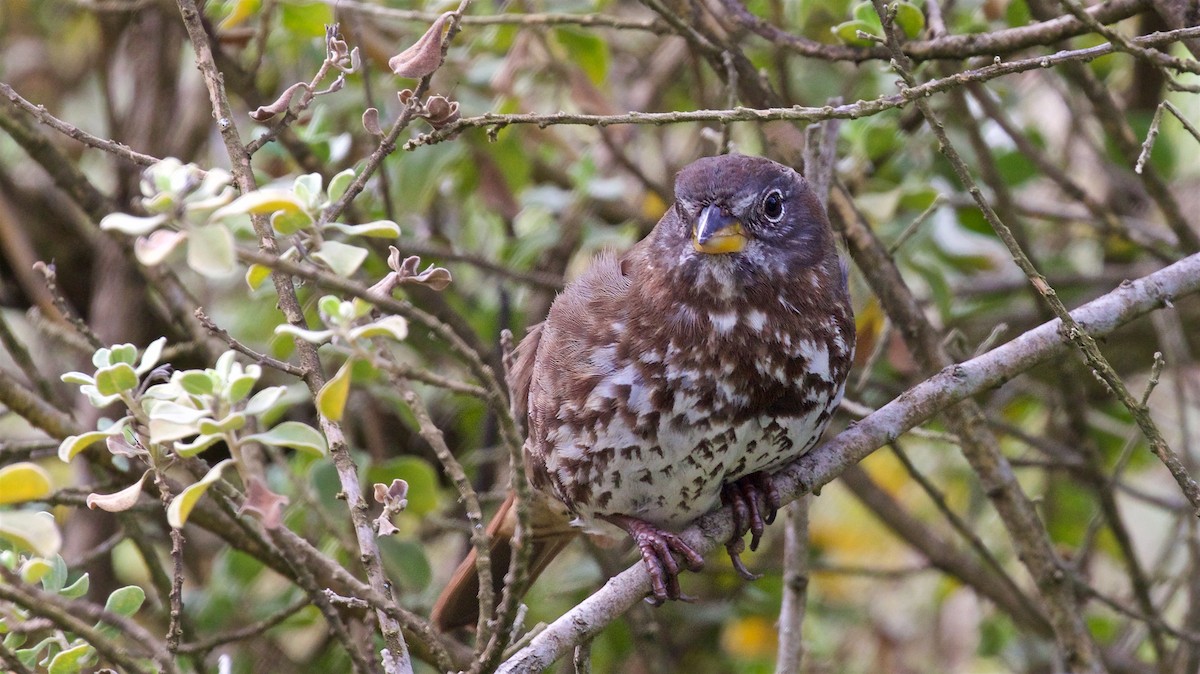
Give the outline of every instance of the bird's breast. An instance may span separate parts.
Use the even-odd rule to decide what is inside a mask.
[[[773,471],[809,450],[816,443],[840,400],[852,350],[837,317],[823,316],[796,330],[796,323],[772,320],[763,308],[728,308],[714,311],[685,307],[661,318],[658,332],[643,326],[620,326],[623,338],[590,352],[597,373],[585,397],[563,403],[545,439],[544,471],[556,493],[585,521],[599,514],[626,514],[675,529],[716,506],[722,485],[755,471]]]

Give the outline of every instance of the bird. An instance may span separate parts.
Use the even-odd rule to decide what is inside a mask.
[[[821,200],[799,171],[766,158],[727,154],[697,159],[676,174],[673,202],[651,232],[621,257],[605,251],[555,298],[544,321],[530,328],[516,348],[508,379],[514,409],[527,425],[523,468],[533,490],[530,576],[535,577],[577,532],[614,525],[630,535],[651,578],[650,602],[682,598],[678,578],[683,568],[699,571],[704,559],[678,535],[691,521],[725,503],[734,511],[735,532],[725,547],[739,575],[756,579],[739,558],[749,532],[753,551],[782,504],[769,475],[809,451],[818,442],[840,402],[854,355],[855,325],[846,270]],[[442,631],[476,623],[479,584],[472,550],[436,602],[430,619]],[[511,494],[489,525],[493,578],[498,593],[512,552],[514,500]]]

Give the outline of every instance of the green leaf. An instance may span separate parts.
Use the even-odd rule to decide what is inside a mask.
[[[144,602],[145,598],[145,592],[140,586],[131,585],[114,590],[106,600],[105,609],[115,614],[126,617],[130,617],[138,611]]]
[[[897,8],[897,12],[895,18],[895,23],[904,33],[907,38],[912,39],[919,37],[925,26],[925,18],[923,12],[915,5],[909,2],[900,1],[895,3]]]
[[[350,389],[351,376],[350,375],[353,359],[348,359],[339,369],[335,376],[328,380],[317,394],[316,403],[318,411],[329,420],[336,422],[340,421],[343,416]]]
[[[33,552],[45,558],[57,554],[61,547],[61,535],[51,514],[46,512],[37,512],[17,511],[15,512],[5,512],[0,519],[0,538],[6,539],[21,549]]]
[[[359,268],[368,255],[368,251],[364,248],[333,241],[324,241],[319,250],[313,253],[313,257],[326,265],[336,274],[343,277],[350,277]]]
[[[125,344],[114,345],[110,350],[110,364],[124,363],[132,366],[136,362],[137,350],[132,344],[125,343]]]
[[[89,644],[85,642],[66,650],[60,652],[54,656],[49,665],[48,670],[49,674],[75,674],[82,671],[84,667],[89,665],[92,657],[95,653],[95,649]]]
[[[295,37],[314,37],[323,35],[325,25],[335,23],[332,8],[324,3],[286,2],[279,6],[281,14],[282,25],[287,33]]]
[[[330,202],[335,202],[343,196],[355,177],[355,170],[352,168],[348,168],[333,176],[330,180],[328,188],[328,198]]]
[[[836,25],[831,28],[831,32],[840,40],[844,43],[851,46],[873,46],[876,42],[858,35],[859,31],[870,34],[876,34],[877,29],[865,21],[849,21]]]
[[[59,594],[64,597],[70,599],[78,598],[86,595],[90,587],[90,579],[89,574],[84,573],[72,584],[60,590]]]
[[[197,436],[190,442],[175,442],[173,446],[174,452],[178,455],[185,458],[194,456],[204,451],[218,442],[224,439],[222,435],[214,435],[202,434]]]
[[[231,432],[239,430],[245,426],[247,418],[245,414],[240,412],[233,412],[220,420],[202,419],[199,423],[199,429],[202,434],[210,434],[217,435]]]
[[[394,239],[400,236],[401,230],[398,224],[389,220],[380,220],[357,225],[350,225],[339,223],[329,223],[325,228],[335,230],[351,236],[359,236]]]
[[[222,278],[231,275],[236,269],[236,257],[232,233],[226,226],[219,224],[209,224],[190,230],[187,253],[187,263],[189,267],[204,276],[211,278]]]
[[[47,592],[58,593],[65,585],[68,574],[68,569],[65,561],[60,555],[56,554],[50,558],[50,568],[49,572],[40,578],[43,587]]]
[[[588,31],[572,28],[560,28],[555,30],[554,34],[558,41],[565,49],[568,55],[568,62],[578,66],[586,75],[591,82],[596,85],[603,85],[607,79],[609,59],[608,42],[593,31]]]
[[[202,479],[186,488],[172,500],[168,507],[167,515],[170,526],[177,529],[182,528],[195,505],[211,485],[220,479],[222,470],[234,460],[226,459],[212,467]]]
[[[29,462],[19,462],[0,468],[0,504],[11,504],[37,500],[48,496],[52,491],[51,481],[49,473],[39,465]]]
[[[289,236],[311,226],[314,222],[312,216],[305,211],[278,211],[271,216],[270,221],[273,229],[281,235]]]
[[[210,395],[214,393],[215,385],[212,378],[207,372],[199,370],[190,370],[181,374],[178,379],[179,383],[185,392],[194,396],[199,396]]]
[[[266,432],[245,437],[245,441],[254,441],[269,445],[294,449],[313,456],[320,457],[326,456],[328,449],[327,441],[320,431],[304,423],[292,421],[284,421]]]
[[[97,391],[103,396],[110,396],[135,389],[139,383],[137,373],[129,363],[120,362],[114,365],[97,370],[95,378]]]

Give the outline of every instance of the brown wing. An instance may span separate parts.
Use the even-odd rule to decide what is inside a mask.
[[[529,394],[537,352],[545,324],[544,322],[530,327],[526,335],[517,346],[514,353],[514,359],[512,367],[508,375],[507,382],[512,398],[512,410],[515,418],[519,423],[523,423],[528,412]]]
[[[519,381],[528,410],[528,442],[526,446],[527,469],[534,486],[545,489],[545,455],[554,449],[547,444],[547,436],[562,421],[561,408],[572,403],[579,409],[601,378],[615,370],[615,348],[621,336],[631,281],[622,271],[622,263],[612,252],[600,254],[588,270],[566,288],[554,302],[545,322],[540,325],[535,356],[528,373],[519,365],[514,368],[514,381],[517,373],[528,378],[528,382]],[[529,354],[525,352],[519,355],[523,361]]]

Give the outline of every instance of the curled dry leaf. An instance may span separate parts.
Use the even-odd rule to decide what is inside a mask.
[[[441,63],[442,55],[442,46],[446,23],[453,13],[448,12],[441,15],[430,27],[415,44],[390,59],[388,65],[396,76],[414,79],[421,79],[433,73]]]
[[[130,509],[135,505],[142,490],[143,484],[150,471],[145,471],[138,481],[126,488],[111,494],[104,494],[90,493],[86,499],[86,504],[89,509],[99,509],[109,512],[122,512]]]
[[[440,95],[430,96],[427,101],[425,119],[436,129],[440,129],[460,118],[458,101],[451,101]]]
[[[386,509],[395,510],[401,510],[405,508],[407,504],[406,499],[409,487],[408,483],[402,479],[397,478],[392,481],[391,485],[386,485],[382,483],[375,483],[373,486],[375,500],[384,505]]]
[[[380,136],[384,134],[380,125],[379,112],[376,108],[370,107],[363,112],[362,119],[362,123],[365,130],[370,134],[374,136]]]
[[[391,521],[389,517],[389,513],[386,511],[375,519],[376,528],[378,537],[392,536],[400,531]]]
[[[272,492],[256,475],[248,480],[245,500],[239,510],[239,514],[248,512],[262,521],[264,526],[269,529],[274,529],[282,525],[282,513],[284,508],[289,502],[289,497]]]
[[[264,122],[279,114],[285,112],[288,108],[295,93],[300,89],[309,90],[309,84],[302,82],[298,82],[287,88],[273,103],[265,106],[261,106],[249,114],[255,121]]]
[[[417,272],[421,261],[419,256],[411,256],[404,259],[397,271],[399,281],[405,283],[416,283],[424,285],[436,291],[444,290],[453,280],[450,271],[432,264],[423,272]]]

